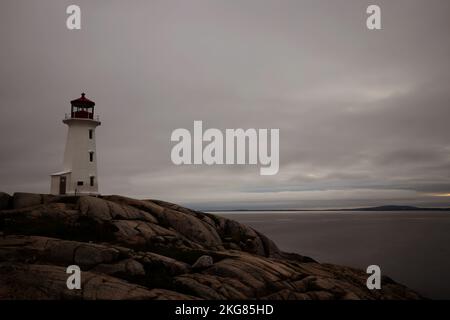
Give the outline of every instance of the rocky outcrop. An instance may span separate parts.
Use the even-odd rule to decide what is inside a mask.
[[[382,289],[370,291],[366,287],[367,274],[361,270],[328,264],[321,264],[308,257],[280,251],[271,240],[249,227],[215,215],[187,209],[167,202],[152,200],[137,200],[119,196],[73,196],[61,197],[45,195],[17,193],[12,196],[1,193],[0,201],[0,299],[421,299],[418,294],[386,277],[382,278]],[[68,290],[66,284],[67,276],[66,269],[69,265],[78,265],[82,271],[81,290]]]
[[[11,207],[12,198],[9,194],[2,192],[0,192],[0,210],[5,210]]]

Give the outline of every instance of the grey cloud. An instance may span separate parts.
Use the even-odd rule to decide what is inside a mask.
[[[446,1],[379,1],[383,16],[383,31],[370,33],[365,27],[365,8],[371,1],[280,1],[258,0],[239,2],[202,0],[198,1],[79,1],[83,18],[82,31],[70,32],[65,27],[65,8],[70,2],[5,0],[0,5],[0,106],[0,190],[48,192],[50,173],[60,169],[66,130],[61,120],[69,107],[68,102],[84,91],[96,102],[102,122],[97,134],[100,188],[102,192],[164,199],[200,207],[310,207],[355,206],[394,203],[449,205],[446,197],[432,197],[432,193],[449,193],[450,130],[448,124],[450,113],[450,44],[448,40],[450,2]],[[203,120],[206,127],[224,128],[280,128],[280,173],[273,177],[260,177],[256,167],[175,167],[170,160],[170,133],[179,126],[191,129],[194,120]]]

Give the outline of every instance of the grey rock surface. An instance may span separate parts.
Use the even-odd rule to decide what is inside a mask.
[[[202,255],[204,256],[199,257],[192,267],[194,269],[203,269],[211,267],[213,264],[213,259],[212,257],[207,255]]]

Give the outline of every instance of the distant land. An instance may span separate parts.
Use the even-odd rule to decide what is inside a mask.
[[[259,209],[255,210],[251,209],[228,209],[220,210],[216,209],[212,210],[203,210],[209,212],[229,212],[246,211],[250,212],[259,211],[264,211],[262,212],[271,211],[287,212],[300,211],[450,211],[450,207],[444,208],[424,208],[412,206],[394,205],[383,205],[385,206],[367,207],[360,208],[342,209]]]

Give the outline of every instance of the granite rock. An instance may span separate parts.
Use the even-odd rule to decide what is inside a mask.
[[[366,286],[367,274],[362,270],[330,264],[321,264],[310,258],[298,254],[282,252],[270,239],[250,227],[222,217],[189,209],[163,201],[153,200],[138,200],[120,196],[75,196],[61,197],[37,194],[15,193],[12,197],[0,192],[0,299],[302,299],[337,300],[382,299],[423,299],[420,295],[387,277],[382,277],[382,290],[368,290]],[[82,272],[82,290],[68,290],[66,268],[70,265],[78,265]]]

